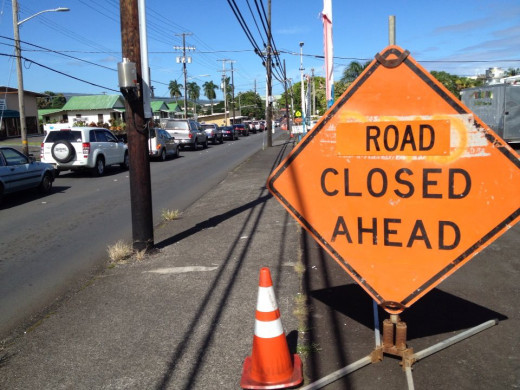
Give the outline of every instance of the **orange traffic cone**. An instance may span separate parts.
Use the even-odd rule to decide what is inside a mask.
[[[258,294],[252,354],[244,360],[241,382],[241,387],[245,389],[281,389],[295,386],[303,382],[302,371],[302,364],[299,355],[295,354],[291,356],[283,329],[271,279],[269,268],[264,267],[260,271],[260,280]]]

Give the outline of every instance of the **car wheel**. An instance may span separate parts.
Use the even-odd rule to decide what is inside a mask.
[[[75,150],[73,145],[68,141],[64,140],[62,141],[58,141],[53,144],[51,149],[51,153],[54,159],[58,162],[63,163],[67,163],[71,161],[75,156]]]
[[[176,158],[180,157],[180,148],[178,147],[177,146],[175,156]]]
[[[203,149],[207,149],[208,147],[208,142],[207,137],[205,141],[203,144]]]
[[[220,144],[223,144],[224,140],[223,136],[221,136],[220,139]]]
[[[165,160],[166,162],[167,157],[165,148],[162,148],[160,156],[160,160],[164,162]]]
[[[122,162],[120,165],[121,169],[128,170],[129,168],[129,159],[128,152],[125,153],[123,164]]]
[[[41,193],[46,194],[50,193],[50,192],[52,188],[53,179],[51,174],[49,173],[45,173],[40,184],[38,188]]]
[[[105,162],[103,157],[99,156],[96,161],[95,166],[93,169],[93,172],[95,176],[103,176],[103,175],[105,172]]]

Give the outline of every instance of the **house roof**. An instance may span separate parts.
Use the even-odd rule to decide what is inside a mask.
[[[19,89],[10,87],[4,86],[0,86],[0,90],[2,94],[18,94],[18,90]],[[27,90],[24,89],[24,94],[31,95],[35,97],[47,97],[48,95],[31,91]]]
[[[90,95],[86,96],[72,96],[63,107],[62,110],[66,111],[77,110],[121,109],[124,108],[124,101],[120,95]]]
[[[152,111],[153,112],[163,111],[167,111],[168,109],[168,105],[163,101],[151,101],[150,104]]]
[[[170,102],[171,103],[167,103],[167,105],[170,111],[174,112],[181,111],[180,107],[179,107],[178,103],[174,103]]]
[[[61,108],[57,109],[38,109],[38,116],[40,120],[41,118],[42,120],[43,116],[54,114],[60,112],[61,112],[64,110]]]

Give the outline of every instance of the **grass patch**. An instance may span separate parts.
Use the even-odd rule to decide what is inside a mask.
[[[137,261],[141,261],[145,258],[147,253],[146,249],[144,250],[143,250],[135,252],[135,257]]]
[[[308,356],[311,353],[315,353],[321,351],[321,349],[318,344],[314,343],[313,344],[307,345],[298,345],[296,351],[298,354],[304,357]]]
[[[112,245],[108,247],[107,252],[108,250],[108,255],[112,263],[118,263],[123,261],[132,256],[134,252],[132,246],[128,244],[121,240]]]
[[[301,276],[302,275],[305,273],[306,269],[302,262],[300,261],[299,261],[294,265],[294,269],[297,274]]]
[[[295,308],[293,312],[294,315],[299,319],[300,323],[305,323],[308,315],[307,298],[306,294],[298,293],[295,297],[294,299],[295,303]]]
[[[161,217],[163,221],[172,221],[178,219],[180,215],[180,212],[177,210],[173,210],[163,209],[161,213]]]

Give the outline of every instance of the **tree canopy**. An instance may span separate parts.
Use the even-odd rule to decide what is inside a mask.
[[[48,95],[48,97],[37,98],[38,109],[59,109],[63,107],[66,103],[66,99],[63,94],[59,93],[59,94],[49,91],[45,91],[44,94]]]
[[[182,88],[183,90],[183,85],[179,83],[175,80],[171,80],[168,86],[168,87],[170,94],[170,96],[175,98],[177,102],[177,100],[178,98],[183,96],[181,90]]]
[[[235,102],[239,103],[242,115],[250,118],[263,119],[265,118],[265,108],[264,103],[261,98],[259,94],[253,91],[248,91],[239,93],[235,98]]]

